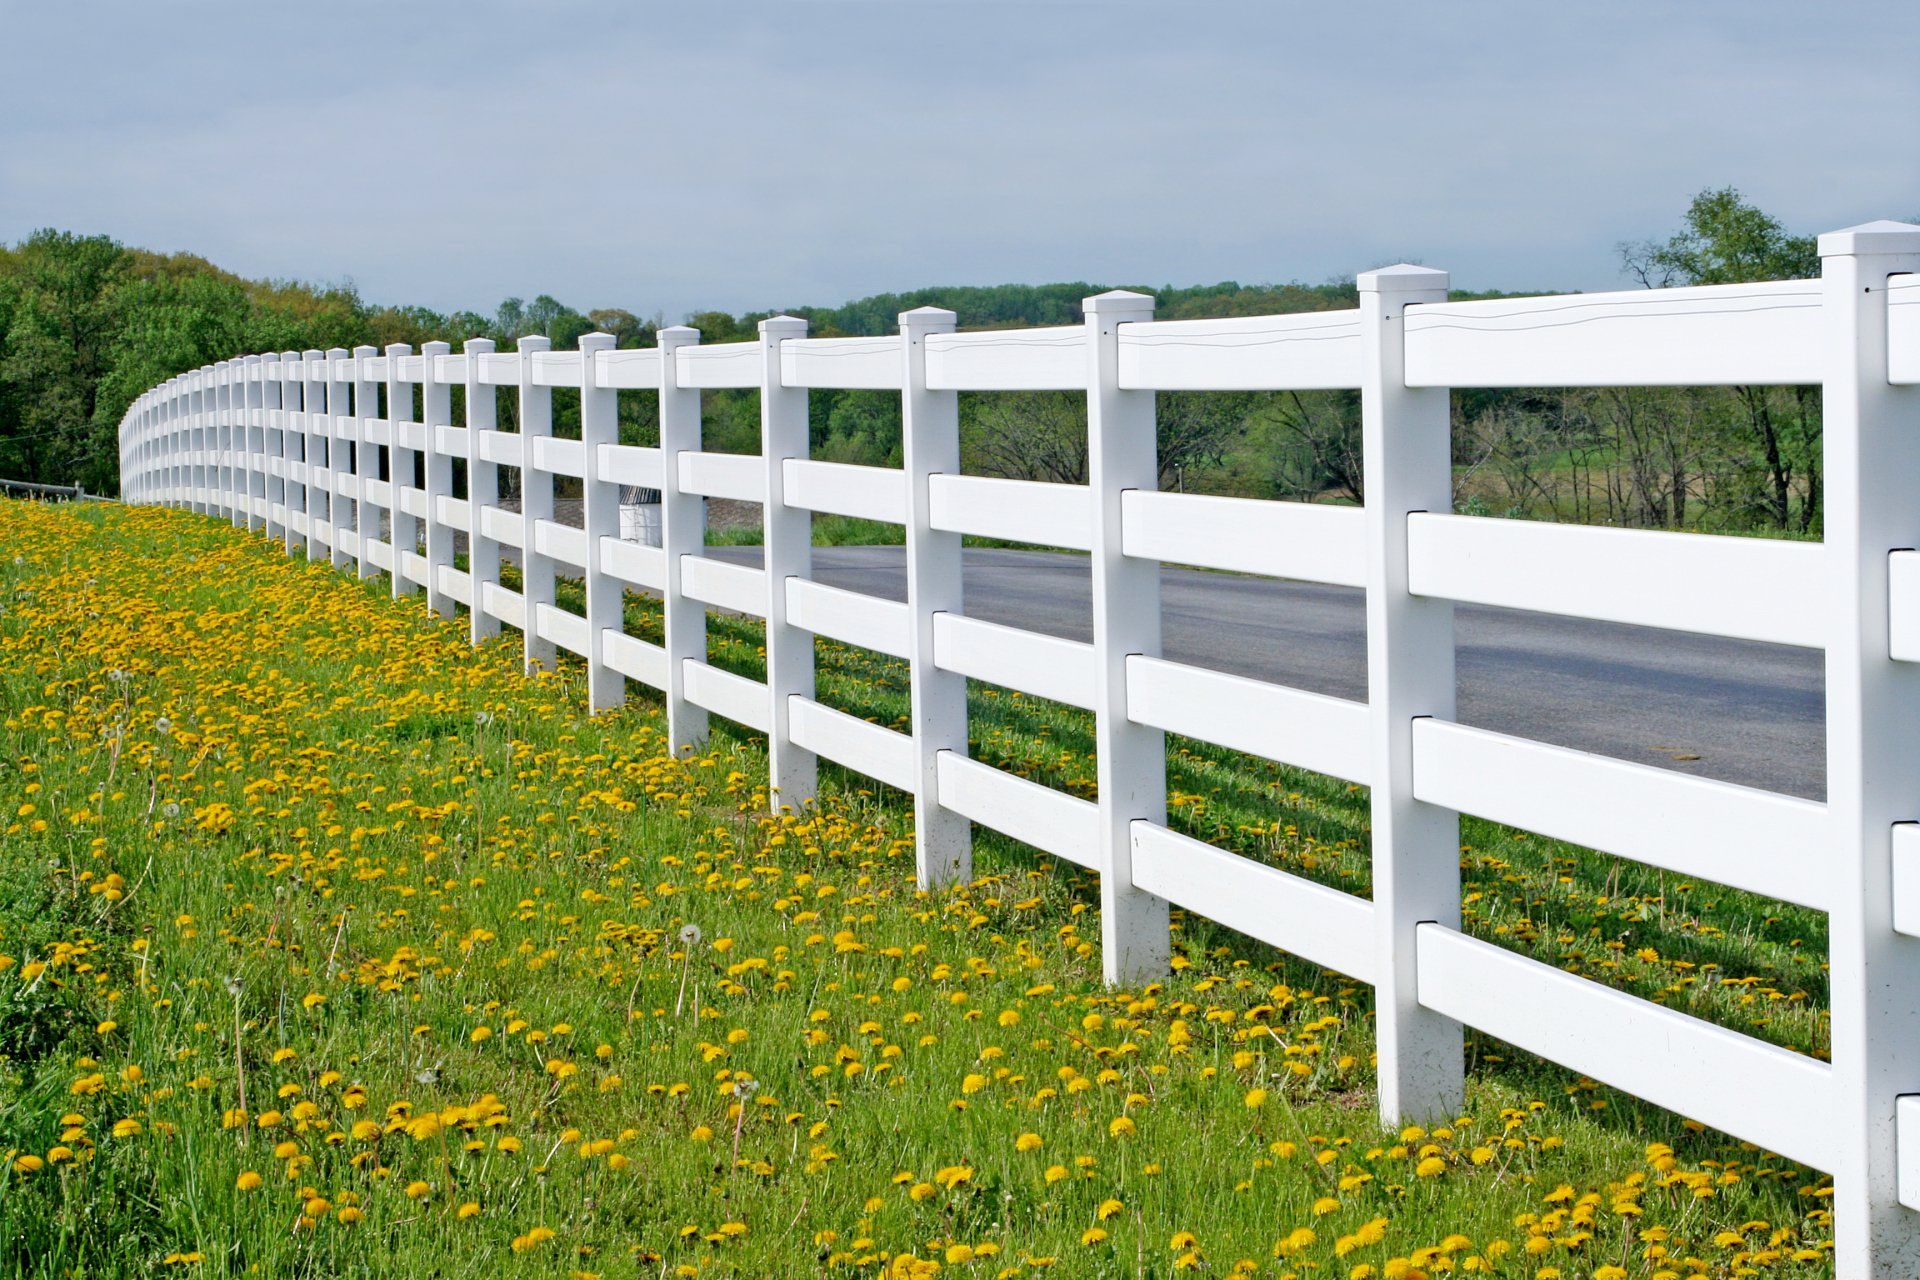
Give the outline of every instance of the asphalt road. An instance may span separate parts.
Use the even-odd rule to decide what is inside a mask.
[[[1824,685],[1821,655],[1816,651],[1463,605],[1456,620],[1459,719],[1467,724],[1637,762],[1816,799],[1824,798]],[[1163,652],[1170,659],[1346,698],[1366,697],[1364,599],[1359,590],[1173,568],[1162,568]],[[1059,553],[969,549],[965,554],[966,612],[982,619],[1078,640],[1091,639],[1089,574],[1085,557]],[[814,548],[815,578],[829,585],[904,601],[904,553],[898,547]],[[759,564],[759,548],[712,548],[709,554],[739,563]]]

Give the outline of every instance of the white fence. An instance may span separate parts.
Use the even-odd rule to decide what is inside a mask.
[[[216,514],[427,601],[448,617],[464,605],[475,642],[509,624],[523,632],[529,664],[566,649],[586,660],[592,707],[620,704],[629,678],[664,690],[672,741],[699,743],[710,711],[767,734],[776,805],[807,800],[822,756],[913,794],[922,884],[969,877],[973,821],[1100,872],[1105,971],[1111,982],[1144,981],[1166,965],[1170,902],[1376,986],[1381,1114],[1391,1122],[1453,1116],[1462,1101],[1464,1024],[1836,1176],[1837,1265],[1843,1277],[1920,1275],[1920,1184],[1920,550],[1920,228],[1882,222],[1821,237],[1821,280],[1451,303],[1445,273],[1405,266],[1363,274],[1357,311],[1156,323],[1150,297],[1115,292],[1088,299],[1084,327],[958,334],[948,311],[906,312],[897,337],[809,339],[797,318],[765,320],[758,342],[703,346],[693,329],[663,329],[657,349],[617,350],[600,334],[563,353],[532,337],[505,354],[486,342],[248,356],[174,378],[135,403],[122,428],[123,496]],[[1757,384],[1824,386],[1826,543],[1818,545],[1522,523],[1451,515],[1448,387]],[[1474,602],[1825,650],[1829,800],[1820,804],[1531,742],[1454,723],[1453,601]],[[1457,815],[1466,812],[1830,914],[1831,1066],[1624,994],[1462,934]],[[1156,492],[1155,391],[1358,388],[1363,403],[1364,510]],[[1335,699],[1170,662],[1159,657],[1161,561],[1366,588],[1370,702]],[[1165,731],[1368,784],[1372,797],[1372,901],[1346,895],[1183,836],[1166,826]],[[1091,484],[1082,488],[960,474],[957,392],[1065,388],[1088,393]],[[969,533],[1090,551],[1094,641],[1079,643],[971,620],[963,610],[960,538]],[[1077,799],[967,758],[968,677],[1089,709],[1096,719],[1098,803]],[[894,389],[904,403],[904,469],[827,464],[806,458],[810,387]],[[811,513],[842,513],[905,525],[908,603],[838,591],[810,579]],[[911,734],[860,721],[814,700],[814,636],[890,653],[911,663]],[[758,389],[764,450],[756,458],[701,451],[702,389]],[[703,556],[706,497],[765,503],[765,567],[743,568]],[[766,619],[766,684],[706,664],[710,606]],[[662,490],[663,547],[619,540],[619,486]],[[660,448],[618,444],[615,397],[633,389],[659,395]],[[626,586],[664,594],[665,645],[642,643],[621,628]],[[583,482],[584,531],[553,521],[554,476]],[[553,387],[579,390],[581,440],[551,435]],[[555,606],[556,572],[585,579],[584,617]],[[520,469],[521,510],[498,507],[499,468]],[[500,585],[500,547],[521,553],[522,591]],[[518,434],[495,429],[500,391],[518,397]],[[454,531],[469,537],[469,569],[454,567]],[[464,386],[465,423],[450,421],[451,387]]]

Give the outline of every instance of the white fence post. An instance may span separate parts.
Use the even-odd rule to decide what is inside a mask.
[[[351,467],[342,467],[342,461],[351,451],[350,377],[335,366],[349,356],[347,349],[337,347],[327,350],[325,370],[326,402],[326,461],[330,564],[335,569],[346,570],[352,558],[347,550],[344,532],[356,526],[344,517],[347,504],[341,492],[352,475]],[[357,520],[357,494],[354,500]]]
[[[930,523],[929,476],[960,472],[957,391],[929,391],[926,381],[926,338],[955,331],[955,313],[925,306],[899,314],[903,356],[902,435],[907,506],[906,541],[907,584],[911,634],[909,668],[911,733],[916,759],[914,818],[917,884],[927,890],[972,879],[972,829],[970,819],[939,804],[938,763],[941,752],[968,753],[967,682],[965,676],[936,667],[933,631],[938,614],[963,612],[962,535],[934,529]]]
[[[1376,1007],[1380,1115],[1388,1125],[1456,1116],[1464,1100],[1464,1038],[1460,1025],[1419,1005],[1416,980],[1416,928],[1427,921],[1458,929],[1460,918],[1458,819],[1456,813],[1414,800],[1412,786],[1412,725],[1420,716],[1452,720],[1456,701],[1452,603],[1410,595],[1408,587],[1408,517],[1411,512],[1451,513],[1450,403],[1446,389],[1409,389],[1404,382],[1405,316],[1408,305],[1446,301],[1449,276],[1444,271],[1401,265],[1363,273],[1358,278],[1362,343],[1361,386],[1365,515],[1368,544],[1368,693],[1371,727],[1371,861],[1376,944]]]
[[[226,512],[224,485],[224,455],[222,445],[224,422],[220,400],[219,367],[218,363],[202,366],[201,377],[204,389],[202,400],[202,440],[203,448],[202,469],[204,478],[206,513],[211,516],[224,516]]]
[[[1089,499],[1092,510],[1091,590],[1095,680],[1096,769],[1100,834],[1099,866],[1104,977],[1110,983],[1132,983],[1165,973],[1170,959],[1169,904],[1134,885],[1132,869],[1133,823],[1166,821],[1164,732],[1128,720],[1126,671],[1129,655],[1160,656],[1161,615],[1158,562],[1125,557],[1121,541],[1121,503],[1126,489],[1157,489],[1156,399],[1153,391],[1123,390],[1118,386],[1118,329],[1122,324],[1152,319],[1153,298],[1117,289],[1084,300],[1088,362]]]
[[[518,338],[518,420],[521,449],[520,487],[523,524],[521,564],[521,585],[524,605],[523,660],[527,673],[554,667],[556,658],[554,643],[538,634],[540,608],[554,606],[555,597],[555,571],[552,559],[539,550],[536,526],[539,521],[552,521],[554,510],[553,475],[536,464],[535,441],[552,436],[551,389],[533,381],[533,364],[536,354],[550,350],[550,339],[541,335],[529,335]]]
[[[206,515],[225,516],[222,438],[223,416],[220,411],[220,390],[217,364],[202,366],[200,374],[203,387],[202,400],[202,468]]]
[[[602,478],[599,447],[618,443],[617,390],[597,386],[597,353],[615,348],[617,339],[603,332],[583,335],[577,344],[580,358],[580,410],[583,465],[583,522],[586,548],[584,576],[588,645],[588,706],[593,711],[620,707],[626,699],[626,677],[605,663],[605,631],[623,629],[624,591],[622,581],[603,570],[602,538],[619,540],[619,489],[617,483]]]
[[[465,370],[464,411],[468,433],[466,463],[469,528],[468,570],[471,584],[470,639],[475,646],[500,633],[499,620],[486,610],[485,585],[499,581],[500,553],[498,542],[487,532],[482,516],[483,509],[497,507],[499,499],[498,465],[482,457],[479,433],[497,428],[497,403],[495,386],[481,381],[480,359],[496,350],[493,340],[469,337],[463,344]]]
[[[1893,930],[1892,843],[1894,824],[1920,819],[1915,767],[1920,758],[1920,663],[1897,662],[1890,657],[1889,554],[1920,546],[1920,387],[1889,383],[1888,276],[1920,271],[1920,227],[1882,222],[1821,235],[1826,341],[1824,390],[1825,548],[1831,559],[1831,633],[1826,652],[1828,810],[1836,841],[1831,867],[1836,887],[1830,917],[1831,1056],[1838,1114],[1834,1212],[1836,1276],[1889,1280],[1920,1275],[1920,1215],[1898,1202],[1896,1098],[1920,1090],[1920,940]]]
[[[261,465],[266,496],[264,523],[267,539],[284,545],[286,538],[287,497],[285,427],[285,384],[281,375],[281,357],[279,353],[269,353],[263,357],[260,371],[263,412]]]
[[[214,377],[214,365],[203,365],[194,374],[199,387],[196,462],[199,475],[200,509],[202,514],[212,516],[220,513],[217,441],[216,383]]]
[[[707,500],[701,495],[682,491],[679,481],[678,457],[682,452],[699,451],[702,441],[702,391],[679,386],[677,350],[699,343],[699,331],[682,325],[660,329],[656,337],[661,365],[658,411],[662,468],[662,545],[665,564],[665,583],[663,591],[664,645],[667,660],[666,709],[670,748],[677,754],[688,754],[705,747],[709,725],[708,712],[686,698],[685,663],[707,660],[707,619],[704,605],[683,595],[683,557],[704,554]]]
[[[206,514],[203,456],[205,411],[204,369],[197,369],[185,375],[187,391],[186,396],[187,413],[182,434],[184,440],[189,509],[201,514]]]
[[[304,406],[304,363],[301,351],[286,351],[280,363],[282,408],[281,421],[281,438],[282,464],[286,474],[283,490],[285,512],[283,545],[289,555],[305,548],[307,517]]]
[[[306,499],[305,495],[303,370],[301,353],[296,351],[283,352],[279,368],[281,376],[282,425],[280,443],[284,471],[283,498],[284,507],[283,546],[289,555],[304,549]]]
[[[308,523],[307,558],[312,562],[330,554],[331,526],[332,521],[330,411],[325,353],[319,350],[307,350],[302,363],[305,382],[303,393],[303,445],[306,462]]]
[[[803,388],[785,388],[781,374],[781,342],[806,336],[807,321],[792,316],[775,316],[759,323],[762,364],[761,397],[762,455],[766,475],[763,514],[763,561],[767,591],[766,670],[771,706],[768,748],[770,767],[770,802],[775,813],[786,807],[797,811],[816,796],[817,757],[793,742],[790,733],[790,697],[813,698],[815,691],[815,647],[813,634],[788,623],[786,582],[791,577],[811,577],[811,512],[786,503],[784,461],[808,456],[808,392]]]
[[[267,528],[268,483],[266,473],[265,383],[262,355],[254,354],[245,358],[245,441],[247,529],[260,533]]]
[[[353,348],[353,446],[355,513],[357,544],[356,576],[363,581],[379,573],[368,543],[381,538],[380,508],[370,500],[371,484],[378,480],[377,445],[372,442],[370,424],[378,417],[377,384],[370,376],[368,362],[378,354],[378,349],[368,344]]]
[[[201,404],[201,466],[205,513],[211,516],[224,514],[221,471],[219,393],[216,364],[202,366],[199,375],[202,387]]]
[[[235,358],[216,365],[220,377],[225,513],[231,526],[239,527],[244,523],[240,503],[242,444],[244,440],[243,388],[240,382],[241,362]]]
[[[450,353],[450,345],[442,340],[422,343],[421,412],[424,458],[426,591],[429,609],[444,617],[454,617],[457,603],[445,592],[441,570],[453,566],[453,529],[443,518],[442,504],[452,496],[452,458],[441,447],[438,428],[451,424],[451,387],[436,378],[437,359]]]
[[[183,463],[179,441],[180,430],[185,414],[182,376],[177,376],[169,384],[165,430],[169,500],[175,506],[181,505],[183,489]]]
[[[389,513],[392,560],[390,583],[392,595],[396,598],[414,593],[418,585],[407,574],[405,563],[407,557],[417,554],[419,543],[418,519],[407,510],[404,489],[413,486],[417,467],[415,451],[405,441],[406,426],[412,421],[414,409],[412,385],[400,377],[400,361],[412,353],[410,344],[396,343],[386,347],[386,386],[387,414],[390,433],[389,458]]]

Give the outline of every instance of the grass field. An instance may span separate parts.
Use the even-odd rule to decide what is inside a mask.
[[[817,810],[767,818],[760,748],[723,728],[691,763],[664,755],[659,709],[640,691],[625,711],[587,719],[576,669],[522,678],[517,636],[473,651],[460,627],[215,522],[166,510],[0,504],[0,1275],[356,1276],[1123,1276],[1414,1277],[1457,1273],[1547,1279],[1830,1275],[1826,1179],[1489,1042],[1474,1041],[1468,1106],[1447,1126],[1384,1132],[1373,1115],[1369,992],[1176,912],[1174,972],[1124,992],[1101,987],[1093,879],[983,832],[974,884],[930,897],[913,888],[910,815],[899,795],[829,769]],[[1805,1052],[1823,1050],[1823,919],[1470,821],[1463,831],[1468,924],[1476,934]],[[1189,743],[1169,743],[1175,820],[1183,829],[1354,891],[1367,883],[1364,791]],[[998,690],[974,689],[975,754],[1086,796],[1094,777],[1085,718]],[[905,720],[898,664],[823,643],[822,699],[890,724]],[[761,655],[750,625],[716,619],[713,660],[752,673]],[[653,603],[633,599],[631,629],[657,632]]]

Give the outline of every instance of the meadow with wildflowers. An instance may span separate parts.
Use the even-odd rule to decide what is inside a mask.
[[[982,833],[974,882],[936,895],[915,890],[909,807],[876,784],[828,769],[817,806],[771,817],[759,744],[724,728],[690,761],[666,752],[660,710],[638,689],[625,710],[587,718],[575,668],[522,676],[517,637],[470,649],[464,628],[218,522],[167,509],[0,504],[0,1275],[788,1277],[1247,1276],[1367,1280],[1461,1274],[1556,1280],[1831,1275],[1827,1179],[1478,1038],[1466,1108],[1441,1126],[1383,1130],[1374,1114],[1368,989],[1175,912],[1175,964],[1165,980],[1117,991],[1099,983],[1097,894],[1089,874]],[[1467,926],[1478,935],[1815,1056],[1825,1049],[1824,926],[1820,917],[1471,821],[1463,828]],[[1353,890],[1366,889],[1365,793],[1344,784],[1174,741],[1168,770],[1181,829]],[[1091,734],[1077,713],[977,687],[973,751],[1052,785],[1092,793]],[[822,643],[822,699],[889,724],[905,718],[904,678],[887,660]],[[762,657],[750,623],[715,619],[712,660],[751,673]],[[656,606],[636,596],[629,629],[658,631]]]

